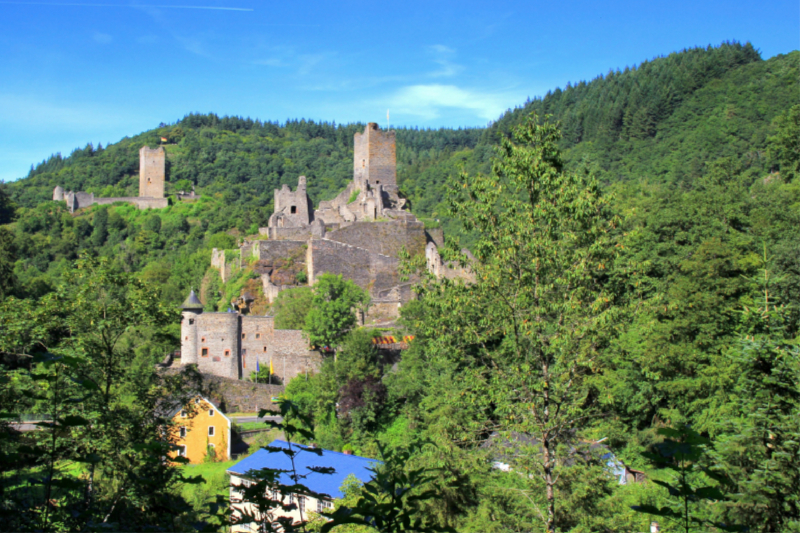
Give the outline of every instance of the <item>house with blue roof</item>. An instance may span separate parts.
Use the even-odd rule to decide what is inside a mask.
[[[319,513],[326,509],[333,509],[333,500],[344,497],[341,488],[347,476],[352,475],[364,484],[372,479],[373,473],[370,469],[380,464],[378,460],[322,449],[321,454],[301,452],[295,455],[294,460],[298,475],[308,476],[299,482],[312,491],[328,496],[317,499],[306,496],[298,496],[290,495],[284,504],[295,504],[293,511],[283,511],[276,509],[281,514],[273,517],[285,516],[290,517],[296,522],[307,520],[309,511]],[[247,487],[256,480],[250,473],[266,468],[291,471],[292,465],[290,458],[285,453],[267,451],[263,448],[227,469],[231,482],[231,492],[230,499],[234,512],[243,510],[251,504],[241,501],[241,495],[237,487]],[[306,450],[310,447],[294,443],[290,444],[282,440],[276,440],[267,445],[271,447],[298,450]],[[233,525],[232,533],[255,531],[256,524]],[[282,473],[279,478],[280,485],[295,485],[289,473]],[[330,474],[315,472],[312,468],[333,468],[334,472]]]

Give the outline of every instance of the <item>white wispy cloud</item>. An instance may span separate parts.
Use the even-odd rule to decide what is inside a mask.
[[[433,62],[439,65],[439,69],[428,74],[432,77],[451,77],[457,75],[463,70],[462,66],[457,64],[452,61],[456,54],[456,50],[445,45],[437,44],[428,47],[427,52],[433,56]]]
[[[428,84],[407,86],[400,89],[387,99],[392,113],[412,115],[427,120],[438,118],[444,108],[454,108],[470,111],[476,116],[487,121],[495,120],[508,108],[522,101],[525,97],[509,92],[490,92],[461,88],[454,85]]]

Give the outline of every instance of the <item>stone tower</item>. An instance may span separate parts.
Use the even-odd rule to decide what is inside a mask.
[[[164,148],[160,146],[154,149],[145,146],[140,149],[140,168],[139,197],[160,198],[164,198],[165,180],[165,152]]]
[[[296,227],[307,227],[313,220],[313,206],[307,194],[307,184],[305,175],[298,178],[298,184],[295,191],[291,191],[288,185],[284,184],[282,188],[274,191],[274,213],[270,219],[270,227],[277,227],[291,228]]]
[[[53,201],[64,201],[65,199],[65,193],[64,189],[60,186],[56,186],[53,192]]]
[[[185,301],[180,307],[182,310],[181,333],[181,365],[198,364],[198,320],[199,316],[203,311],[203,306],[197,297],[193,289]]]
[[[369,123],[363,133],[355,133],[354,140],[354,180],[357,188],[363,191],[380,185],[385,191],[397,191],[396,172],[396,154],[395,131],[382,132],[377,123]]]

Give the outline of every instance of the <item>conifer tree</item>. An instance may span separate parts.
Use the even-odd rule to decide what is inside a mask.
[[[485,437],[488,432],[514,450],[513,468],[540,479],[546,505],[541,515],[546,531],[555,531],[559,524],[555,490],[571,449],[579,441],[577,432],[597,411],[587,378],[600,367],[598,356],[613,323],[612,296],[605,286],[611,261],[615,220],[593,177],[587,173],[565,173],[558,145],[561,136],[557,125],[532,115],[513,131],[513,140],[505,140],[490,175],[465,176],[451,185],[450,204],[454,215],[476,236],[473,263],[453,247],[443,252],[443,259],[459,261],[474,272],[474,282],[428,279],[418,290],[430,312],[413,324],[430,342],[432,358],[447,358],[460,366],[457,384],[465,388],[451,391],[453,404],[482,403],[487,422],[474,428]]]

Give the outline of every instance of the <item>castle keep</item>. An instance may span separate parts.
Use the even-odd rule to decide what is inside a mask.
[[[53,194],[53,201],[65,201],[70,212],[96,204],[112,204],[118,202],[124,202],[136,205],[139,209],[156,208],[164,208],[168,206],[168,200],[164,197],[165,183],[165,165],[166,155],[163,147],[152,149],[146,146],[140,149],[140,164],[139,197],[131,197],[96,198],[93,193],[66,191],[60,186],[55,187]]]

